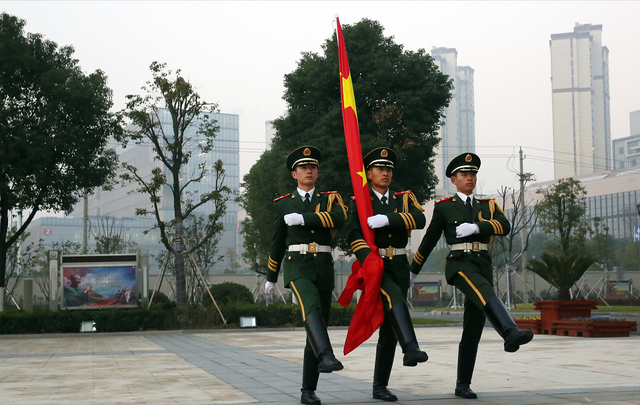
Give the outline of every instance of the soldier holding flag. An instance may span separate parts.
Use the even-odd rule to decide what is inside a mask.
[[[370,151],[363,160],[367,178],[371,184],[370,193],[374,215],[367,219],[367,226],[375,231],[375,244],[384,263],[384,269],[379,290],[385,312],[384,319],[380,327],[375,362],[373,381],[373,398],[388,401],[396,401],[397,397],[389,391],[387,387],[391,372],[397,343],[399,342],[404,354],[403,366],[414,366],[429,359],[427,354],[420,350],[406,303],[407,293],[410,286],[410,269],[406,254],[406,247],[411,230],[424,228],[426,221],[422,208],[411,191],[395,192],[390,190],[396,158],[396,154],[392,149],[381,147]],[[354,202],[350,207],[348,240],[357,259],[363,262],[372,251],[364,239],[358,217],[357,206]]]
[[[312,146],[303,146],[290,153],[286,160],[286,165],[292,176],[298,182],[296,190],[275,200],[276,215],[274,227],[274,234],[268,264],[267,282],[265,288],[267,294],[272,294],[281,266],[284,273],[284,282],[286,287],[292,290],[299,302],[307,335],[306,345],[304,349],[301,404],[321,404],[320,400],[315,394],[320,373],[328,373],[343,369],[343,365],[335,358],[326,328],[329,320],[332,291],[334,287],[334,270],[330,244],[332,238],[347,218],[346,209],[338,192],[318,192],[315,187],[321,155],[320,150]]]

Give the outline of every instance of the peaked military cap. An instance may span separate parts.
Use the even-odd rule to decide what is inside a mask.
[[[363,159],[363,163],[366,169],[373,167],[385,167],[394,168],[395,163],[397,158],[395,151],[389,148],[385,147],[379,147],[369,152]]]
[[[457,171],[464,172],[477,172],[481,165],[481,160],[477,155],[473,153],[468,152],[459,155],[452,159],[448,165],[445,174],[448,177],[452,177]]]
[[[319,165],[319,161],[321,160],[321,153],[319,149],[312,146],[303,146],[296,149],[289,154],[286,159],[286,165],[289,170],[292,171],[298,166],[305,165]]]

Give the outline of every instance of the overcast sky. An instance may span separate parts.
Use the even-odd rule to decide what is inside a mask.
[[[302,52],[321,52],[320,45],[334,32],[333,15],[339,14],[342,24],[353,24],[365,17],[379,21],[385,29],[385,35],[392,36],[408,50],[430,49],[434,46],[457,48],[459,65],[471,66],[475,71],[476,150],[483,160],[477,192],[492,193],[502,185],[517,187],[517,178],[508,166],[518,167],[517,154],[520,145],[526,154],[525,171],[534,173],[539,181],[551,180],[553,176],[549,39],[553,33],[572,32],[576,22],[603,25],[602,43],[609,48],[612,139],[629,136],[629,112],[640,109],[640,79],[637,56],[640,45],[640,1],[570,1],[566,2],[484,1],[352,1],[331,2],[219,1],[110,2],[88,1],[1,1],[0,10],[27,20],[26,32],[38,32],[61,45],[73,45],[82,69],[89,73],[99,68],[106,73],[114,93],[115,109],[122,109],[126,94],[141,94],[140,89],[150,77],[149,66],[152,61],[166,62],[169,69],[181,69],[205,100],[219,103],[221,112],[238,114],[240,118],[240,174],[245,175],[265,148],[265,121],[281,116],[285,112],[283,77],[294,70]]]

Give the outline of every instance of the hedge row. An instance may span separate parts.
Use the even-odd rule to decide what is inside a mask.
[[[98,332],[117,332],[192,329],[207,329],[223,327],[223,322],[215,307],[192,306],[185,308],[177,308],[174,304],[153,305],[150,309],[137,308],[119,309],[71,310],[52,311],[45,309],[35,309],[33,313],[17,310],[7,310],[0,313],[0,334],[69,333],[78,333],[82,321],[94,321]],[[292,304],[273,304],[266,306],[262,304],[232,302],[220,305],[220,309],[230,327],[239,327],[239,317],[256,316],[257,327],[271,327],[302,326],[302,318],[299,306]],[[354,303],[345,309],[337,304],[332,304],[330,326],[348,326],[355,309]]]

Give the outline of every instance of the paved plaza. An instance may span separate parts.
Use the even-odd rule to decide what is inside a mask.
[[[305,336],[303,328],[276,330],[258,328],[220,331],[189,331],[103,334],[99,333],[27,336],[0,336],[0,405],[129,404],[180,404],[191,405],[226,404],[299,404],[302,354]],[[400,398],[395,404],[468,404],[640,404],[640,334],[625,338],[580,338],[538,335],[517,353],[504,353],[500,337],[491,329],[486,327],[481,345],[472,387],[479,397],[476,401],[453,397],[457,351],[461,325],[441,327],[415,327],[422,348],[428,352],[430,360],[415,367],[403,367],[399,347],[389,387]],[[384,404],[371,398],[371,384],[376,340],[371,339],[346,357],[341,354],[347,328],[329,329],[338,359],[346,366],[343,371],[321,375],[317,393],[323,404]]]

